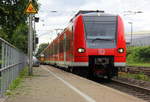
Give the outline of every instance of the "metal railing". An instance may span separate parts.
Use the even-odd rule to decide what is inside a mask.
[[[27,64],[27,57],[24,53],[20,51],[15,47],[6,41],[1,38],[0,39],[0,95],[1,97],[5,95],[4,94],[9,87],[10,85],[13,81],[14,80],[17,78],[20,72]]]

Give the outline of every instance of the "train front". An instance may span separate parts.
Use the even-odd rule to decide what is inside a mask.
[[[112,78],[113,76],[117,76],[119,67],[124,67],[126,62],[126,44],[124,34],[124,28],[122,20],[120,17],[120,16],[115,15],[111,15],[102,13],[101,14],[97,13],[90,13],[88,14],[83,14],[81,18],[79,16],[80,21],[81,19],[83,23],[83,31],[81,29],[82,28],[80,24],[80,31],[78,32],[83,32],[83,34],[84,35],[80,35],[80,43],[81,44],[77,45],[78,54],[76,55],[80,56],[80,60],[79,58],[78,60],[82,61],[82,57],[86,63],[87,60],[90,75],[95,75],[100,77],[104,77],[105,76],[109,78]]]

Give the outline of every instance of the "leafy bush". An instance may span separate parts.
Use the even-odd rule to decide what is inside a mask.
[[[127,61],[130,62],[150,62],[150,46],[145,46],[143,47],[131,47],[127,48]]]

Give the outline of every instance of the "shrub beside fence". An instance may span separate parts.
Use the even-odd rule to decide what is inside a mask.
[[[18,77],[19,74],[22,70],[27,64],[27,56],[22,52],[12,45],[6,41],[1,38],[0,39],[0,93],[1,97],[3,96],[6,91],[9,87],[10,85],[13,81],[14,80]]]

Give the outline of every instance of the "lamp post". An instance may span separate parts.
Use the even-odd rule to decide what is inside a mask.
[[[132,41],[133,31],[133,22],[128,22],[131,26],[131,36],[130,45],[132,45]]]
[[[124,13],[124,16],[131,15],[136,15],[138,13],[143,13],[143,11],[132,11],[128,10],[130,11],[124,11],[125,15]],[[131,26],[131,36],[130,45],[132,45],[133,39],[133,22],[131,21],[129,22],[128,22]]]

